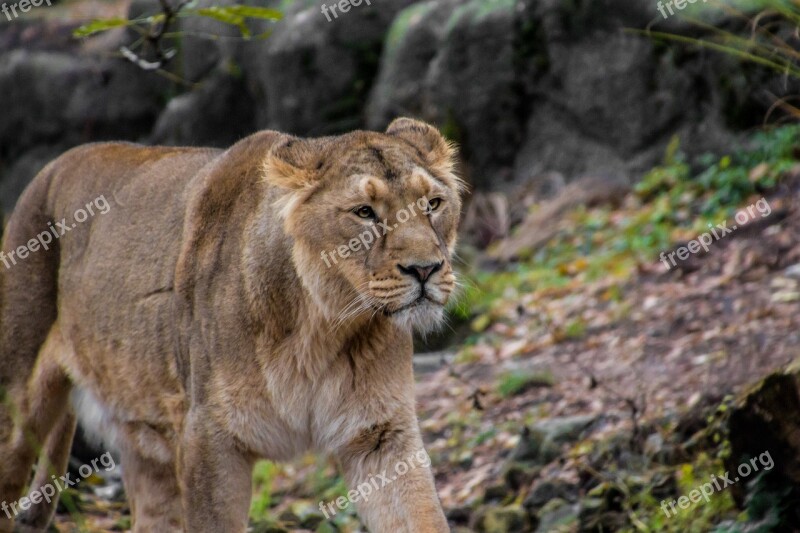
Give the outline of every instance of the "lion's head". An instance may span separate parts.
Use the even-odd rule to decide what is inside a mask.
[[[455,150],[436,129],[424,123],[408,119],[398,119],[391,124],[385,134],[360,131],[336,137],[317,139],[284,138],[273,146],[266,160],[265,173],[267,181],[281,190],[279,205],[287,232],[293,239],[293,259],[302,282],[328,318],[338,324],[379,315],[389,316],[399,324],[427,331],[441,322],[444,307],[457,284],[450,259],[456,240],[463,184],[453,173]]]

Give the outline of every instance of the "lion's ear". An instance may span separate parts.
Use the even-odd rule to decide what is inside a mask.
[[[265,180],[272,185],[289,190],[300,190],[308,188],[315,184],[319,175],[319,166],[322,156],[317,146],[311,141],[289,136],[285,136],[276,142],[269,151],[264,166]]]
[[[419,150],[426,159],[427,164],[432,170],[445,174],[452,174],[455,165],[456,151],[455,145],[447,141],[436,128],[424,122],[407,118],[398,118],[391,123],[386,131],[387,135],[394,136],[404,140]]]

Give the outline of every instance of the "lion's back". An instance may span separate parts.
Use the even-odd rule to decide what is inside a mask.
[[[203,169],[222,152],[215,150],[187,148],[147,147],[126,143],[104,143],[82,146],[67,152],[44,171],[49,173],[48,211],[52,217],[52,225],[41,228],[58,234],[59,263],[58,290],[59,326],[68,334],[75,360],[71,362],[84,378],[107,390],[131,390],[133,385],[144,390],[160,388],[174,369],[172,352],[174,329],[172,307],[175,266],[180,249],[187,201]],[[118,372],[102,372],[111,364],[118,367]],[[137,366],[136,383],[129,383]]]

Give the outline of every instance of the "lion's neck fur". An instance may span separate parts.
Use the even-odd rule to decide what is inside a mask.
[[[320,271],[323,267],[312,251],[298,252],[293,241],[282,228],[279,217],[271,212],[251,223],[245,232],[242,259],[244,293],[249,297],[249,311],[263,332],[262,339],[264,346],[261,356],[268,359],[280,358],[292,361],[297,372],[313,379],[319,377],[336,357],[348,357],[352,347],[369,340],[370,350],[358,350],[361,358],[369,359],[379,351],[397,350],[402,346],[410,346],[411,333],[397,328],[390,319],[379,313],[367,312],[350,317],[343,317],[353,305],[354,291],[343,284],[330,283],[330,278]],[[297,270],[301,270],[306,274],[301,278]],[[403,355],[395,352],[394,357]]]

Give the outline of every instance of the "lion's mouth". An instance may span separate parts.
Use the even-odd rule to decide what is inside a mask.
[[[432,298],[424,291],[419,297],[410,303],[393,310],[386,308],[382,309],[385,316],[391,316],[425,305],[433,304],[441,306],[445,304],[441,303]]]

